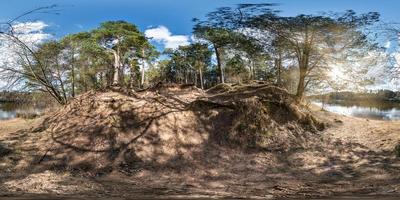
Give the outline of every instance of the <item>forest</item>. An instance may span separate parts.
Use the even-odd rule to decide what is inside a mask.
[[[192,84],[201,89],[206,89],[221,83],[240,83],[255,80],[276,84],[287,89],[301,100],[306,91],[318,88],[348,89],[359,88],[374,83],[375,78],[357,75],[368,71],[372,66],[383,65],[391,59],[379,56],[384,50],[377,42],[377,38],[368,30],[379,23],[379,13],[374,12],[358,14],[351,10],[340,13],[330,13],[323,15],[300,15],[293,17],[280,16],[275,4],[240,4],[236,7],[224,7],[211,12],[203,19],[194,19],[193,33],[195,38],[194,43],[174,49],[169,49],[159,52],[145,35],[136,25],[125,21],[111,21],[103,22],[94,30],[67,35],[58,40],[53,40],[34,46],[27,44],[18,37],[24,27],[13,27],[14,19],[2,26],[1,36],[5,39],[3,45],[16,49],[17,65],[8,62],[1,66],[3,77],[11,86],[21,84],[24,89],[46,92],[60,104],[65,104],[77,95],[93,89],[100,90],[116,86],[124,89],[135,90],[150,87],[158,83]],[[344,67],[344,73],[348,75],[337,81],[334,76],[335,67],[332,63],[346,59],[344,66],[356,62],[363,62],[363,67]],[[38,8],[33,12],[51,11],[54,6]],[[351,81],[345,78],[351,76]]]

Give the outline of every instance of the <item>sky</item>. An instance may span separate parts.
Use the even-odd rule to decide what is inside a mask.
[[[233,6],[240,3],[279,3],[276,9],[281,10],[281,15],[292,16],[299,14],[317,14],[321,12],[342,12],[350,9],[354,10],[358,13],[363,13],[373,11],[380,12],[382,21],[391,22],[400,22],[400,0],[272,0],[270,1],[254,0],[149,0],[40,0],[0,0],[0,22],[6,21],[19,15],[25,12],[42,6],[57,5],[58,14],[33,14],[19,21],[25,25],[32,28],[30,32],[26,33],[28,38],[41,38],[41,40],[56,39],[68,34],[91,30],[99,26],[101,22],[113,20],[125,20],[138,26],[141,31],[145,32],[146,36],[153,38],[152,43],[158,47],[161,51],[164,48],[175,48],[180,45],[188,44],[192,39],[193,18],[202,18],[209,12],[223,6]],[[388,47],[392,46],[389,42],[385,44]],[[2,60],[0,57],[0,64]]]
[[[59,38],[66,34],[89,30],[96,28],[100,23],[109,20],[124,20],[135,24],[143,31],[152,28],[159,28],[162,32],[164,38],[159,38],[158,42],[164,45],[174,43],[185,42],[185,39],[190,40],[193,24],[191,20],[194,18],[202,18],[207,13],[221,6],[232,6],[239,3],[280,3],[277,9],[281,10],[283,15],[296,15],[301,13],[312,14],[324,11],[333,11],[338,12],[352,9],[358,12],[363,12],[376,11],[381,13],[383,21],[395,21],[400,19],[400,12],[398,12],[400,5],[400,0],[308,0],[275,0],[271,1],[249,0],[245,1],[235,0],[142,0],[53,0],[12,0],[14,1],[0,0],[0,22],[19,15],[24,12],[41,6],[58,5],[59,15],[49,14],[38,14],[29,16],[29,20],[39,20],[44,22],[48,25],[46,31],[54,35],[55,38]],[[186,38],[181,37],[169,38],[176,35],[181,36],[186,36]]]

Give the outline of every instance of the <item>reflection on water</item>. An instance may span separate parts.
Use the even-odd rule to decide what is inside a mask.
[[[33,114],[39,115],[43,109],[41,109],[38,107],[34,105],[25,104],[17,103],[0,103],[0,120],[12,119],[17,117],[18,115]]]
[[[0,120],[11,119],[16,117],[16,111],[6,111],[2,109],[2,104],[0,104]]]
[[[349,116],[373,119],[384,120],[400,120],[400,103],[380,102],[360,102],[338,101],[331,101],[328,103],[317,102],[313,102],[328,111]]]

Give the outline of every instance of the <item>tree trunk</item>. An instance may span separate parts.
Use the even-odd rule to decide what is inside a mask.
[[[60,83],[60,84],[62,95],[65,100],[66,102],[68,98],[67,97],[66,89],[65,88],[63,79],[62,81],[62,76],[58,66],[59,66],[59,63],[57,58],[56,64],[57,62],[56,66],[57,64],[57,77]]]
[[[144,87],[145,73],[145,66],[146,62],[144,56],[145,56],[145,52],[143,48],[142,50],[142,62],[141,77],[141,82],[140,87],[142,88]]]
[[[256,77],[256,73],[255,66],[254,62],[250,60],[250,65],[252,69],[251,75],[251,79],[254,80]]]
[[[119,82],[120,86],[123,86],[125,84],[124,79],[124,66],[121,62],[120,64],[119,73]]]
[[[309,68],[309,61],[311,49],[310,47],[308,31],[307,26],[306,27],[305,37],[304,41],[305,40],[303,45],[298,48],[301,49],[297,54],[297,58],[299,66],[299,81],[297,89],[296,97],[299,102],[303,100],[304,93],[306,89],[308,83],[304,82],[307,75]]]
[[[75,52],[73,49],[72,54],[72,58],[71,56],[72,61],[71,68],[71,95],[73,99],[75,96],[75,60],[74,56]]]
[[[104,88],[104,76],[103,72],[100,72],[99,75],[99,79],[100,87],[103,88]]]
[[[197,88],[198,86],[198,78],[197,73],[198,72],[194,71],[194,84]]]
[[[204,90],[204,86],[203,79],[202,70],[203,69],[199,68],[199,73],[200,79],[201,89]]]
[[[71,95],[74,99],[75,95],[75,69],[74,65],[72,65],[71,74],[71,91],[72,89],[71,94]]]
[[[119,85],[120,81],[120,68],[121,66],[119,53],[118,51],[112,50],[112,52],[114,56],[114,67],[113,84],[114,86]]]
[[[253,61],[249,58],[248,66],[249,68],[249,78],[250,80],[254,80],[255,78],[255,72],[254,65]]]
[[[281,74],[282,68],[282,59],[281,52],[278,53],[278,57],[279,58],[275,59],[275,63],[277,70],[277,84],[280,85],[282,84]]]
[[[224,83],[224,75],[222,66],[221,61],[220,49],[215,45],[214,44],[215,55],[216,53],[217,67],[217,72],[219,80],[220,83]]]
[[[140,87],[143,88],[144,87],[145,75],[145,62],[143,59],[143,63],[141,73],[141,82]]]
[[[136,76],[134,68],[136,66],[131,65],[130,74],[130,76],[129,87],[132,88],[134,87],[135,83]]]
[[[277,83],[279,86],[282,85],[281,74],[281,66],[282,68],[281,64],[281,60],[278,61],[277,77]]]
[[[307,69],[306,67],[300,67],[299,81],[297,89],[296,97],[298,101],[302,101],[303,99],[303,97],[305,89],[305,81]]]
[[[189,71],[185,70],[185,84],[188,84],[188,72]]]
[[[304,77],[300,77],[298,85],[297,90],[296,96],[298,100],[302,100],[304,91]]]

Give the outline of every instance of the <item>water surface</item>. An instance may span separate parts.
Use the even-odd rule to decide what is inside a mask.
[[[20,103],[1,103],[0,101],[0,120],[4,120],[11,119],[15,118],[20,115],[34,114],[39,115],[43,109],[38,107],[38,106],[32,104]]]
[[[352,101],[339,101],[330,101],[327,103],[323,103],[320,101],[315,101],[314,103],[326,110],[332,112],[344,115],[357,117],[370,119],[383,120],[400,120],[400,103],[390,102],[363,101],[356,102]]]

